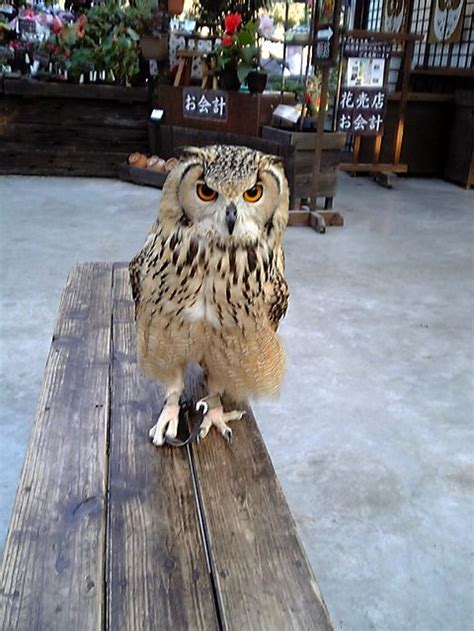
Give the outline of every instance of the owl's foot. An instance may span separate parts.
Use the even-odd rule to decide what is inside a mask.
[[[222,404],[220,402],[220,397],[212,397],[208,399],[209,403],[217,398],[219,402],[214,406],[211,404],[208,409],[201,424],[201,428],[198,436],[198,440],[202,440],[208,433],[212,426],[215,426],[220,433],[226,440],[229,445],[232,445],[233,434],[231,429],[226,423],[236,420],[240,420],[245,415],[245,411],[236,410],[229,412],[224,412]]]
[[[172,439],[176,438],[178,427],[180,407],[179,404],[179,395],[173,394],[167,398],[166,402],[156,424],[150,429],[149,436],[155,446],[162,446],[165,442],[165,436]]]

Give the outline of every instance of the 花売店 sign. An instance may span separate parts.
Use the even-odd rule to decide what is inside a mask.
[[[376,135],[382,133],[387,100],[387,92],[385,88],[355,88],[345,87],[341,89],[338,106],[337,123],[337,130],[343,132],[361,135]]]
[[[377,41],[371,38],[358,38],[349,36],[344,39],[343,48],[343,54],[347,59],[345,84],[341,91],[338,104],[337,125],[338,131],[361,135],[376,135],[383,133],[384,121],[387,104],[387,91],[384,87],[384,81],[386,64],[391,52],[391,43],[383,41]]]
[[[183,100],[182,104],[183,110],[183,117],[211,120],[226,122],[228,106],[227,92],[218,90],[206,90],[195,87],[185,87],[183,90]]]

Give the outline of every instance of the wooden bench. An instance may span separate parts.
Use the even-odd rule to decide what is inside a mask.
[[[198,445],[182,449],[168,447],[157,450],[147,440],[148,430],[164,402],[162,389],[141,376],[136,367],[133,310],[126,266],[103,263],[78,265],[71,272],[62,299],[4,553],[0,597],[0,628],[8,631],[187,630],[330,630],[328,614],[253,416],[234,426],[234,445],[231,449],[214,431]],[[192,375],[187,388],[194,393],[200,385]]]

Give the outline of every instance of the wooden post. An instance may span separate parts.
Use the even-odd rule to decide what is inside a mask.
[[[374,143],[373,160],[374,164],[378,163],[380,158],[380,154],[383,134],[377,134],[375,137]]]
[[[327,97],[329,82],[329,66],[322,66],[322,78],[320,104],[319,108],[317,126],[313,168],[312,176],[311,195],[311,210],[316,212],[317,206],[317,198],[321,161],[323,136],[326,117]]]
[[[400,97],[399,112],[394,157],[394,164],[398,165],[400,161],[403,138],[406,113],[408,97],[409,82],[414,46],[414,40],[407,40],[405,44],[402,79],[400,89],[401,92]]]

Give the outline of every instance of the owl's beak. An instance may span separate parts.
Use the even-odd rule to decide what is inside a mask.
[[[226,208],[225,218],[228,229],[230,235],[232,235],[236,221],[237,217],[237,209],[234,203],[232,201]]]

